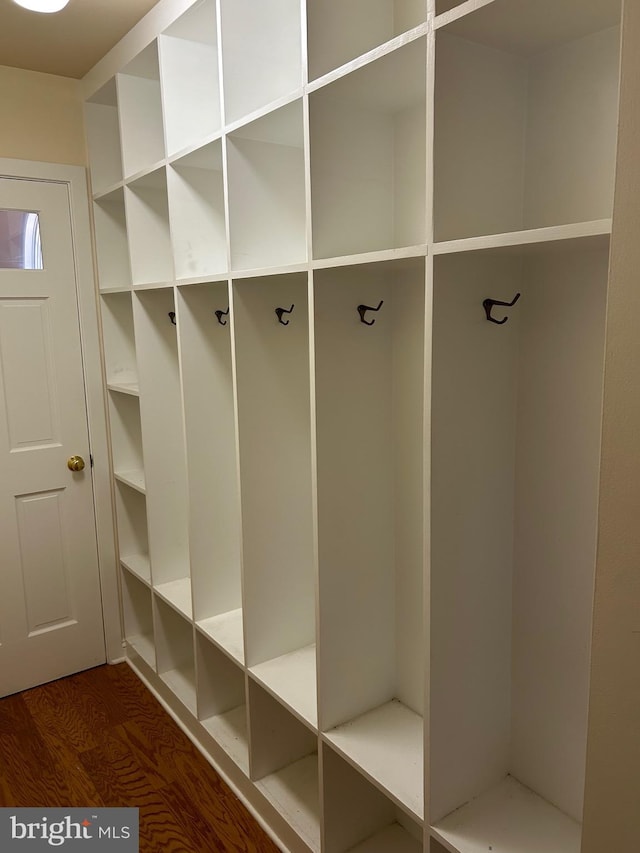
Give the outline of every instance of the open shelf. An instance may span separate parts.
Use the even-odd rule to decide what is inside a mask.
[[[312,93],[310,97],[310,126],[313,251],[314,258],[332,257],[422,244],[426,243],[426,171],[424,151],[426,136],[426,38],[420,38],[395,51]]]
[[[324,853],[346,853],[351,850],[360,853],[421,853],[423,829],[413,821],[390,800],[328,746],[323,744],[323,770],[325,838]]]
[[[185,577],[175,580],[160,584],[156,584],[154,588],[156,593],[188,619],[192,619],[192,600],[191,581],[189,577]]]
[[[116,482],[116,515],[117,521],[120,561],[126,564],[129,569],[146,581],[151,580],[145,498],[143,494],[121,483]]]
[[[198,621],[196,626],[202,632],[221,649],[240,664],[244,664],[243,618],[241,607],[237,609]],[[199,602],[196,598],[196,609]]]
[[[393,700],[347,723],[330,730],[323,737],[351,763],[365,773],[372,782],[383,790],[399,805],[416,819],[422,821],[424,815],[423,718],[397,701]]]
[[[574,248],[578,243],[585,249],[608,245],[612,224],[611,218],[603,220],[504,233],[456,240],[433,244],[433,255],[489,250],[507,250],[513,247],[518,253],[527,245],[533,249],[537,246],[543,251],[548,251],[551,244],[556,244],[559,249]]]
[[[433,823],[500,783],[509,774],[576,821],[581,821],[586,757],[589,656],[596,542],[608,246],[594,246],[588,241],[559,249],[553,245],[439,256],[434,260],[434,308],[431,509],[431,806]],[[487,322],[482,302],[487,298],[509,301],[521,292],[518,304],[495,316],[509,320],[501,327]],[[517,847],[518,852],[541,850],[532,831],[529,846]]]
[[[132,470],[122,471],[114,470],[114,478],[118,481],[133,489],[145,495],[146,493],[144,474],[144,470]]]
[[[233,281],[233,311],[238,407],[242,512],[245,655],[249,667],[303,648],[315,642],[315,565],[313,544],[312,509],[309,343],[307,278],[305,274]],[[286,325],[279,323],[274,309],[294,305],[293,313],[282,317]]]
[[[611,218],[617,129],[620,3],[609,0],[594,0],[588,8],[577,0],[529,2],[496,0],[436,30],[434,190],[435,241],[439,241]]]
[[[104,292],[113,289],[129,289],[131,285],[131,274],[125,215],[124,192],[121,187],[94,201],[94,220],[96,237],[98,276],[100,290]]]
[[[129,236],[129,246],[133,284],[138,285],[173,281],[174,271],[170,237],[166,169],[162,167],[129,184],[125,189],[126,212]]]
[[[249,714],[252,750],[251,761],[251,777],[257,781],[256,786],[283,816],[302,839],[313,851],[320,851],[320,818],[317,738],[312,732],[258,685],[249,678]]]
[[[160,36],[158,44],[160,73],[162,81],[163,112],[167,154],[171,155],[199,142],[220,130],[222,125],[220,106],[215,0],[205,0],[192,6]]]
[[[227,252],[221,142],[217,140],[175,161],[169,166],[167,174],[171,233],[176,279],[195,278],[223,272],[227,270]]]
[[[156,610],[156,633],[157,667],[158,674],[176,696],[192,714],[196,715],[196,694],[193,627],[191,622],[186,620],[174,610],[154,595],[154,603]]]
[[[435,0],[435,9],[436,15],[440,15],[450,11],[465,3],[465,0]]]
[[[309,79],[313,80],[403,33],[423,23],[426,18],[426,3],[422,0],[359,0],[347,3],[341,0],[307,0],[307,35],[309,62]]]
[[[181,395],[178,357],[177,326],[171,322],[169,315],[175,311],[172,288],[136,292],[133,297],[136,336],[139,346],[140,409],[147,495],[150,552],[152,561],[154,584],[158,586],[189,577],[188,515],[187,511],[188,497]]]
[[[512,778],[508,777],[503,782],[446,817],[431,828],[432,834],[443,843],[447,850],[456,853],[484,853],[488,850],[498,853],[554,853],[581,853],[581,826]]]
[[[148,585],[151,583],[151,568],[149,558],[147,554],[134,554],[124,557],[120,556],[120,562],[123,567]]]
[[[111,394],[109,398],[109,410],[113,465],[116,478],[141,491],[145,491],[139,401],[137,397],[126,394]]]
[[[116,76],[122,150],[123,177],[128,178],[155,165],[164,158],[165,154],[157,42],[154,41],[145,49]]]
[[[85,124],[90,165],[91,181],[93,194],[100,193],[121,181],[123,176],[122,167],[116,84],[114,78],[97,91],[85,104]]]
[[[244,670],[233,662],[204,636],[197,632],[196,639],[198,682],[198,716],[202,724],[231,758],[242,768],[245,773],[249,773],[249,760],[246,713],[245,677]]]
[[[137,382],[130,382],[126,383],[118,382],[108,382],[107,385],[108,390],[121,394],[129,395],[135,397],[139,397],[139,387]]]
[[[258,268],[305,262],[306,258],[306,226],[302,101],[298,100],[238,129],[227,137],[229,181],[229,208],[231,243],[231,265],[234,270]]]
[[[147,585],[126,571],[122,571],[122,591],[124,630],[126,641],[137,654],[151,667],[155,669],[156,661],[153,624],[151,592]]]
[[[251,0],[220,0],[225,114],[226,124],[232,123],[277,100],[301,89],[303,81],[302,60],[302,32],[300,0],[262,0],[257,4]]]
[[[104,352],[106,366],[106,379],[109,386],[128,388],[137,388],[138,376],[136,358],[132,303],[130,293],[102,294],[101,301],[101,310]]]
[[[422,776],[417,770],[423,754],[420,713],[423,707],[425,661],[422,654],[424,630],[423,597],[423,438],[425,263],[423,257],[394,262],[314,271],[315,368],[319,578],[319,681],[320,715],[323,731],[360,718],[366,731],[371,720],[373,750],[376,742],[381,752],[368,772],[413,813],[422,818]],[[412,732],[400,765],[395,756],[406,720],[406,733]],[[360,321],[358,305],[379,306],[381,310],[364,315],[369,326]],[[359,724],[351,722],[344,737],[352,730],[358,738]],[[353,760],[367,762],[366,754]]]
[[[314,728],[317,728],[316,651],[314,644],[251,667],[250,673],[257,680],[271,693],[286,705],[300,718]]]

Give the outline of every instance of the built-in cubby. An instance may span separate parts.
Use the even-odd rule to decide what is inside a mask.
[[[549,0],[539,3],[496,0],[436,30],[434,152],[434,225],[436,241],[441,241],[612,218],[616,150],[620,29],[620,3],[616,0],[597,0],[582,12],[583,3]]]
[[[120,187],[94,200],[94,223],[96,235],[96,251],[99,287],[102,292],[127,290],[131,288],[131,274],[123,188]]]
[[[158,45],[166,146],[166,152],[170,156],[196,144],[201,144],[202,140],[220,131],[222,124],[220,104],[216,10],[215,0],[205,0],[192,6],[160,36]]]
[[[192,714],[196,715],[196,689],[194,647],[194,630],[192,622],[186,619],[154,594],[155,620],[155,630],[158,674],[174,695]]]
[[[173,288],[137,292],[133,297],[140,381],[140,406],[147,500],[150,551],[153,568],[154,588],[168,603],[190,619],[192,612],[188,532],[188,495],[177,336],[177,330]]]
[[[426,244],[425,148],[426,134],[425,96],[426,76],[426,39],[422,37],[311,93],[310,100],[311,195],[314,258],[324,258]]]
[[[604,237],[574,243],[457,254],[434,259],[431,522],[431,772],[431,818],[436,836],[451,850],[472,853],[490,844],[496,853],[579,852],[586,754],[589,653],[596,544],[608,243]],[[510,302],[521,293],[514,307],[494,306],[494,318],[502,324],[488,322],[483,305],[486,298]]]
[[[133,285],[166,284],[174,279],[174,271],[170,235],[166,169],[162,167],[139,178],[126,186],[125,191],[126,218],[128,231],[131,269]]]
[[[303,84],[301,7],[300,0],[263,0],[258,5],[251,0],[219,0],[220,4],[225,116],[226,124],[234,122],[284,97],[300,92]]]
[[[113,78],[94,94],[85,104],[85,117],[87,144],[89,156],[92,191],[96,194],[105,191],[121,181],[123,176],[118,113],[118,105],[115,78]]]
[[[111,391],[109,399],[109,413],[111,429],[112,453],[114,475],[116,479],[144,493],[145,489],[144,468],[142,452],[142,445],[139,398],[132,395]]]
[[[425,264],[423,259],[315,271],[314,281],[315,393],[319,573],[320,701],[321,726],[334,747],[381,786],[394,800],[418,819],[423,818],[423,700],[425,660],[423,655],[422,560],[424,513],[422,486],[424,452],[423,445]]]
[[[256,781],[256,786],[287,821],[311,851],[320,851],[320,806],[317,737],[304,725],[250,677],[249,682],[249,717],[251,752],[251,778]]]
[[[227,281],[180,288],[178,299],[183,398],[185,417],[189,502],[190,559],[194,604],[194,617],[200,629],[237,661],[244,663],[241,584],[241,557],[240,508],[229,290]]]
[[[222,155],[222,142],[218,140],[172,162],[167,171],[170,228],[176,279],[180,280],[198,278],[221,273],[227,270],[227,246]]]
[[[196,634],[198,717],[206,731],[225,751],[229,756],[245,773],[249,773],[249,761],[245,675],[244,670],[210,642],[209,638],[198,630]]]
[[[119,293],[103,294],[101,301],[101,312],[104,354],[107,388],[136,396],[139,392],[131,293]]]
[[[127,643],[149,666],[155,669],[155,652],[151,590],[137,577],[125,568],[122,569],[122,595],[123,605],[124,635]]]
[[[231,265],[233,270],[242,270],[306,262],[306,225],[303,116],[302,101],[298,100],[236,130],[227,137]]]
[[[327,744],[323,744],[323,804],[325,831],[324,846],[326,853],[402,853],[422,853],[422,843],[423,829],[361,774],[339,756]]]
[[[120,562],[132,573],[136,575],[147,584],[151,584],[151,567],[149,555],[148,534],[145,497],[142,492],[133,489],[121,481],[116,481],[115,488],[117,524]]]
[[[309,78],[314,80],[375,48],[423,23],[426,18],[426,3],[422,0],[360,0],[346,3],[342,0],[310,0],[307,4],[307,30]]]
[[[153,41],[124,68],[116,77],[123,169],[124,177],[129,178],[144,170],[148,170],[163,160],[165,153],[157,41]]]

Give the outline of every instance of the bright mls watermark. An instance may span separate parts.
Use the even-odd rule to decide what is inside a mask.
[[[32,851],[59,850],[81,853],[96,851],[100,853],[139,853],[139,813],[137,808],[90,808],[0,808],[0,852],[5,853],[28,853]]]

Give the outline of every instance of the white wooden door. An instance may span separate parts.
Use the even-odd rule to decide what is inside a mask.
[[[0,695],[7,695],[106,661],[98,567],[93,496],[68,184],[49,181],[0,178]],[[73,455],[81,456],[87,464],[83,471],[73,473],[66,464]],[[38,268],[41,244],[42,269]]]

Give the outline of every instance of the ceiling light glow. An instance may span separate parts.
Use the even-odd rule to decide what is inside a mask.
[[[24,8],[31,11],[45,13],[51,13],[60,11],[68,4],[69,0],[14,0],[15,3]]]

